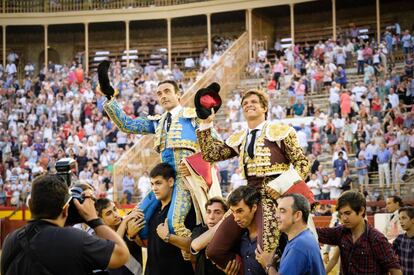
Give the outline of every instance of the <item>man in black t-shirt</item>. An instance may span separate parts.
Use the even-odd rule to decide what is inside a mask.
[[[116,269],[109,269],[108,272],[112,275],[141,275],[143,270],[142,259],[142,248],[141,250],[142,243],[138,236],[138,232],[144,227],[145,222],[143,213],[136,208],[122,218],[119,214],[114,202],[106,198],[101,198],[94,203],[99,217],[102,218],[103,222],[115,231],[125,241],[131,256],[126,264],[120,268]]]
[[[209,244],[228,209],[226,202],[220,197],[213,197],[207,201],[205,206],[206,210],[206,220],[207,226],[200,225],[193,229],[191,239],[192,237],[191,248],[191,253],[196,256],[196,262],[195,275],[220,275],[224,273],[215,266],[210,260],[206,258],[205,251],[208,244]]]
[[[95,230],[97,236],[92,236],[81,230],[71,227],[63,227],[68,217],[68,211],[71,198],[67,185],[60,176],[48,174],[37,177],[33,182],[29,206],[33,219],[29,224],[9,235],[4,242],[1,258],[1,274],[7,275],[46,274],[88,274],[97,269],[118,268],[126,263],[130,255],[124,242],[114,231],[104,224],[97,216],[92,198],[93,190],[85,190],[83,194],[84,200],[82,204],[76,199],[72,202],[88,226]]]
[[[184,260],[181,250],[189,251],[190,243],[191,239],[171,234],[168,226],[167,219],[168,212],[170,207],[175,207],[175,205],[171,205],[171,201],[175,182],[175,171],[173,167],[166,163],[160,163],[154,167],[150,173],[151,188],[154,193],[156,198],[160,203],[149,221],[148,252],[148,258],[145,273],[147,275],[190,275],[194,274],[191,262]],[[196,218],[193,206],[185,220],[185,227],[191,230],[195,227]]]

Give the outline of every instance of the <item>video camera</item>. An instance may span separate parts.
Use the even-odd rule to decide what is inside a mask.
[[[82,204],[84,201],[83,192],[88,189],[94,189],[88,184],[79,182],[75,175],[77,170],[77,163],[74,159],[70,158],[62,158],[56,162],[55,167],[57,174],[61,176],[69,187],[69,191],[72,198],[71,203],[70,201],[69,208],[68,217],[64,226],[68,226],[76,224],[85,222],[79,214],[77,209],[73,202],[74,199],[78,200]]]

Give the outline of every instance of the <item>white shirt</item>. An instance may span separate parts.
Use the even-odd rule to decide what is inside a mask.
[[[141,176],[138,181],[138,188],[140,191],[142,200],[151,190],[151,186],[149,177],[145,176]]]
[[[352,89],[352,93],[355,95],[356,99],[357,102],[361,102],[362,100],[361,96],[366,94],[367,92],[367,88],[364,86],[356,86]]]
[[[379,147],[376,145],[372,145],[371,143],[369,144],[368,144],[366,148],[366,152],[369,152],[372,156],[373,154],[373,156],[378,154]]]
[[[363,61],[364,59],[363,54],[363,50],[361,49],[360,48],[357,52],[357,60],[359,61]]]
[[[273,106],[271,110],[272,114],[274,114],[275,115],[277,119],[283,119],[285,114],[283,107],[279,106],[281,105],[275,105],[277,106]]]
[[[329,103],[330,102],[332,104],[339,104],[340,102],[340,97],[338,93],[337,91],[336,93],[336,89],[330,89]]]
[[[258,58],[261,60],[265,60],[265,59],[267,56],[267,52],[266,50],[262,50],[258,52]]]
[[[399,103],[399,99],[398,95],[394,93],[395,94],[389,94],[388,97],[393,108],[398,107]]]
[[[201,63],[201,65],[200,63],[201,67],[203,67],[207,69],[208,68],[212,65],[212,60],[208,58],[204,58]]]
[[[257,129],[258,131],[256,133],[256,137],[255,141],[261,135],[263,128],[266,122],[266,120],[253,129],[249,129],[248,131],[247,140],[245,148],[245,149],[247,153],[247,148],[248,148],[252,138],[252,133],[251,135],[252,130],[253,130]],[[254,154],[256,153],[255,146],[254,147]]]
[[[6,67],[6,71],[9,75],[17,73],[16,65],[13,63],[9,64],[7,64]]]
[[[329,179],[327,184],[329,188],[330,192],[330,197],[331,199],[335,199],[339,198],[339,197],[341,193],[341,188],[340,190],[341,184],[341,179],[337,177],[337,178],[334,179],[330,178]]]
[[[184,62],[184,67],[187,68],[193,68],[195,66],[195,62],[194,62],[193,58],[186,58]]]
[[[405,157],[400,157],[398,160],[398,165],[400,176],[404,175],[407,169],[408,164],[409,160],[407,156],[403,156]]]
[[[240,174],[234,173],[231,177],[230,181],[232,186],[232,190],[234,190],[241,186],[246,185],[247,185],[247,180],[243,179]]]
[[[332,122],[335,127],[335,128],[340,129],[344,127],[344,124],[345,122],[343,118],[334,118]]]
[[[315,180],[311,180],[306,183],[307,185],[311,190],[314,195],[318,195],[321,194],[321,189],[322,185],[320,181],[317,179]]]
[[[303,148],[307,148],[308,146],[307,138],[306,133],[302,130],[298,131],[297,130],[297,135],[299,143],[299,145]]]

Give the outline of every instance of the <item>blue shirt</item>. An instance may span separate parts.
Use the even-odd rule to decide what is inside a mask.
[[[243,266],[245,275],[265,275],[266,273],[262,266],[257,262],[256,258],[255,251],[257,247],[257,238],[253,239],[255,240],[250,240],[248,231],[242,235],[240,246],[240,254],[242,258]]]
[[[334,161],[334,165],[333,166],[335,170],[335,173],[336,177],[342,177],[344,173],[345,167],[346,169],[347,161],[344,159],[338,159]]]
[[[363,160],[357,160],[355,164],[355,167],[360,168],[360,167],[364,167],[365,165],[365,168],[357,170],[357,174],[360,175],[365,175],[369,172],[368,171],[366,167],[367,165],[365,161]]]
[[[279,273],[282,275],[324,275],[326,274],[323,262],[321,256],[319,246],[313,233],[308,229],[302,232],[294,238],[288,242],[283,253],[280,263]]]
[[[384,150],[379,150],[377,156],[377,160],[379,164],[389,163],[388,162],[390,161],[391,157],[391,156],[390,152],[386,149]]]

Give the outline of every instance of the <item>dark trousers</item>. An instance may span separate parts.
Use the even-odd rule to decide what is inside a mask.
[[[365,61],[363,60],[358,60],[357,74],[364,74],[364,65]]]

